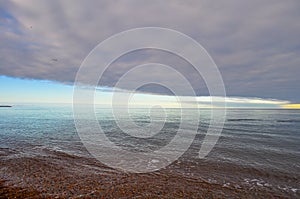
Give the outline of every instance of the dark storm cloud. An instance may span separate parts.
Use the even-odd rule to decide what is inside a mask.
[[[15,77],[52,80],[67,83],[72,83],[80,64],[91,50],[100,42],[112,35],[131,28],[150,26],[158,26],[175,29],[184,33],[195,39],[206,48],[219,67],[223,77],[228,95],[241,96],[249,96],[284,99],[296,101],[300,99],[298,88],[300,77],[300,42],[299,38],[300,32],[300,2],[296,0],[280,1],[282,0],[248,1],[233,0],[227,1],[85,1],[75,1],[14,1],[1,3],[0,15],[1,19],[0,33],[0,74]],[[187,76],[198,94],[206,94],[206,89],[200,77],[194,74],[189,64],[181,62],[171,56],[164,56],[151,51],[122,58],[115,63],[103,78],[101,83],[105,86],[111,86],[125,72],[134,65],[151,61],[164,62],[173,66]],[[164,91],[154,87],[148,86],[149,92],[157,92]],[[167,74],[158,74],[156,78],[164,78]],[[144,78],[141,73],[140,78]]]

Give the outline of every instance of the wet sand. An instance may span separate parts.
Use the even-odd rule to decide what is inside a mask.
[[[289,181],[290,184],[297,185],[298,176],[292,177],[277,173],[269,173],[251,169],[252,168],[239,168],[232,165],[221,164],[223,165],[211,164],[208,162],[199,162],[179,161],[175,162],[167,168],[157,172],[142,174],[131,174],[117,171],[106,166],[91,157],[89,158],[72,155],[62,152],[42,149],[41,155],[28,156],[9,149],[1,149],[0,164],[0,198],[299,198],[300,196],[298,191],[279,189],[273,186],[268,186],[262,182],[264,178],[280,181],[284,184]],[[231,183],[227,176],[221,176],[228,172],[228,176],[240,176],[241,182]],[[217,180],[210,180],[208,176],[218,176]],[[247,182],[247,176],[252,178]],[[252,180],[258,178],[262,181],[258,181]]]

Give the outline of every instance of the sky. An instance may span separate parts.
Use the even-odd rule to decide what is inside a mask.
[[[0,1],[0,103],[42,102],[53,103],[70,103],[72,99],[72,86],[77,72],[81,64],[90,51],[102,41],[115,34],[132,28],[149,27],[162,27],[177,30],[189,36],[201,44],[207,51],[218,67],[222,76],[226,90],[227,100],[232,107],[274,107],[295,108],[300,102],[299,84],[300,80],[300,23],[300,0],[263,0],[193,1],[157,1],[130,0],[118,1],[86,1],[66,0],[62,1],[32,0]],[[199,103],[204,106],[208,104],[208,91],[201,77],[195,74],[190,64],[171,53],[148,49],[129,53],[119,58],[108,68],[103,77],[99,87],[108,88],[113,87],[120,77],[135,66],[139,64],[156,62],[168,65],[185,75],[195,90]],[[137,94],[137,104],[162,103],[166,106],[170,105],[174,106],[174,97],[170,96],[168,90],[157,86],[146,86],[141,94]],[[153,74],[153,78],[168,78],[176,87],[180,87],[171,75],[162,71],[158,71],[153,67],[149,67],[149,71]],[[109,104],[112,93],[100,89],[97,93],[99,103]],[[144,78],[145,71],[141,71],[132,82]],[[94,74],[86,74],[88,78]]]

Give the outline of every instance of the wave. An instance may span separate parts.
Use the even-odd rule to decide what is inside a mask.
[[[282,123],[300,123],[300,120],[291,119],[287,119],[285,120],[276,120],[277,122]]]
[[[244,118],[240,119],[227,119],[227,121],[264,121],[261,119],[253,119]]]

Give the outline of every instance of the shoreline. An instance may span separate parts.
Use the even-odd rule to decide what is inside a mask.
[[[91,157],[89,158],[76,156],[56,151],[42,151],[47,153],[47,156],[21,157],[15,157],[11,158],[12,152],[0,156],[0,166],[1,170],[0,183],[0,198],[90,198],[270,198],[274,197],[281,198],[296,198],[300,196],[299,189],[294,193],[290,191],[279,190],[274,187],[264,186],[263,182],[257,180],[249,179],[250,184],[235,184],[229,181],[224,182],[220,181],[209,180],[200,177],[204,175],[217,175],[222,179],[226,179],[218,173],[223,170],[227,172],[229,176],[244,174],[256,178],[271,175],[262,171],[254,171],[247,169],[238,169],[231,165],[218,165],[202,163],[196,164],[184,161],[177,161],[168,167],[156,172],[141,174],[132,174],[126,173],[109,168]],[[191,176],[186,173],[182,173],[182,168],[188,169],[195,168],[195,171],[191,170],[188,172],[197,174],[200,176]],[[274,174],[276,180],[282,181],[285,174],[278,176],[280,174]],[[284,181],[293,180],[288,177]],[[5,149],[0,151],[5,153]]]

